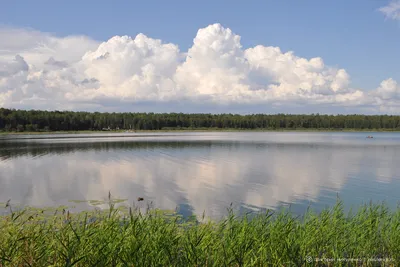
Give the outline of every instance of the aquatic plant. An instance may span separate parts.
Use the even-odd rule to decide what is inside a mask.
[[[59,209],[43,209],[27,208],[13,211],[8,204],[9,214],[0,217],[0,266],[398,266],[400,262],[400,207],[392,211],[384,204],[365,204],[355,211],[345,215],[342,203],[339,199],[335,206],[316,215],[310,208],[302,217],[296,217],[287,210],[276,212],[271,210],[254,216],[236,215],[229,208],[227,217],[219,221],[211,221],[204,217],[196,220],[183,218],[175,211],[166,211],[150,208],[144,213],[135,207],[117,207],[111,200],[108,209],[73,213],[63,207]]]

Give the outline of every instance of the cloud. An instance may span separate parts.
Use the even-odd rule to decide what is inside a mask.
[[[397,0],[392,1],[386,6],[379,8],[379,11],[383,13],[385,16],[387,18],[395,20],[400,20],[400,2],[399,0]]]
[[[400,85],[394,80],[390,78],[381,82],[379,89],[378,87],[376,94],[382,99],[387,100],[396,100],[400,99]]]
[[[68,63],[64,61],[57,61],[52,57],[50,57],[44,64],[51,66],[53,66],[57,68],[64,68],[68,67]]]
[[[293,51],[283,51],[278,47],[271,47],[260,45],[246,49],[242,48],[240,36],[219,24],[214,24],[198,30],[193,42],[193,46],[186,52],[181,51],[177,45],[140,34],[134,37],[124,36],[115,36],[104,42],[98,42],[84,36],[57,37],[47,33],[23,29],[0,28],[0,38],[5,41],[0,44],[0,105],[4,107],[54,109],[92,109],[102,111],[110,110],[119,111],[136,109],[143,103],[152,103],[147,107],[149,112],[159,106],[178,105],[182,109],[195,106],[199,107],[203,106],[203,112],[207,112],[210,107],[223,107],[225,111],[234,106],[257,106],[263,111],[278,106],[290,107],[307,105],[319,109],[322,105],[357,110],[367,107],[376,112],[386,110],[399,114],[398,101],[393,84],[397,82],[390,79],[383,81],[380,87],[370,92],[351,87],[350,77],[346,70],[329,66],[319,57],[308,59],[296,56]]]

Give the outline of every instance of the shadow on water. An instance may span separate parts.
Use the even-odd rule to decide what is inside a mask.
[[[9,141],[5,142],[0,140],[0,158],[5,159],[27,155],[32,157],[36,157],[47,154],[55,154],[57,155],[75,152],[81,152],[90,151],[105,152],[113,150],[147,150],[156,148],[171,149],[220,148],[227,148],[250,147],[258,149],[267,149],[273,147],[282,148],[286,146],[293,148],[299,148],[312,149],[325,148],[346,149],[353,148],[364,149],[377,146],[369,144],[357,145],[359,144],[329,144],[323,143],[319,144],[309,143],[292,143],[288,144],[282,143],[268,143],[256,141],[230,141],[198,140],[162,141],[158,140],[142,141],[134,141],[130,140],[106,142],[75,142],[71,143],[53,142],[46,143],[36,142],[21,142]],[[391,148],[400,147],[400,143],[390,145]],[[382,146],[381,148],[386,149],[387,146]]]

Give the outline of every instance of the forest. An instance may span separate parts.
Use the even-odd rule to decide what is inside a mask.
[[[249,115],[227,114],[207,114],[161,113],[113,113],[58,111],[22,110],[0,108],[0,131],[5,132],[75,131],[128,130],[163,130],[196,129],[247,129],[282,130],[286,129],[343,130],[383,130],[400,131],[400,116],[386,115],[332,115],[312,114],[308,115],[282,114],[253,114]]]

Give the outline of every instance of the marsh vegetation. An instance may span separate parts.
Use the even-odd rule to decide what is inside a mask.
[[[340,200],[331,208],[317,214],[310,209],[302,216],[295,217],[288,209],[277,212],[270,210],[264,213],[236,215],[231,209],[225,219],[218,221],[209,221],[205,215],[201,218],[183,218],[178,211],[164,211],[148,207],[143,213],[137,207],[118,206],[110,195],[107,209],[96,210],[72,213],[65,207],[42,209],[26,207],[15,212],[8,202],[8,214],[0,216],[0,266],[322,266],[397,266],[400,259],[400,207],[395,210],[388,209],[384,203],[375,204],[371,203],[359,207],[356,211],[345,214]],[[344,262],[315,262],[322,258],[329,259],[360,259],[360,261]]]

